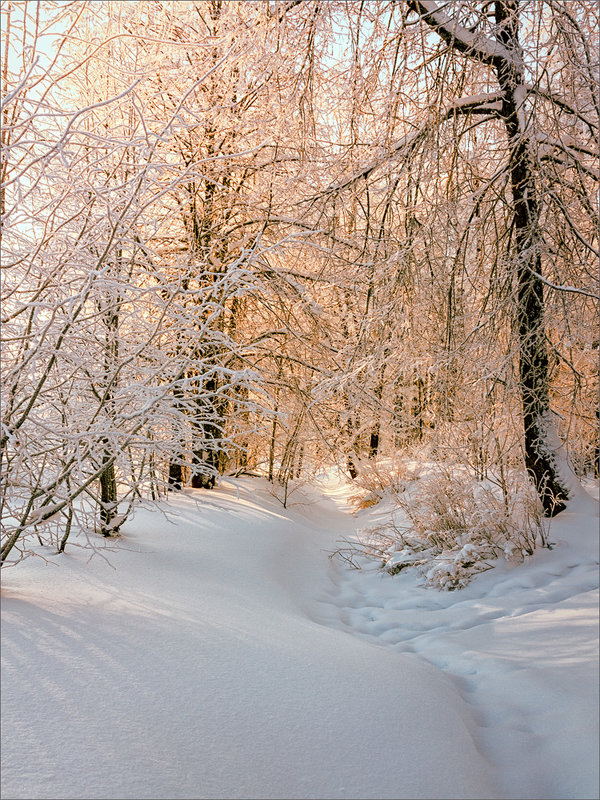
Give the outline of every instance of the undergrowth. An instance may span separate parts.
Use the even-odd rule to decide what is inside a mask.
[[[440,467],[421,479],[411,475],[412,481],[399,478],[386,489],[393,498],[395,507],[388,521],[363,530],[356,541],[345,540],[335,554],[352,567],[360,568],[362,559],[379,561],[382,570],[394,576],[405,569],[414,568],[419,572],[425,585],[447,590],[459,589],[467,585],[474,576],[491,568],[499,558],[518,563],[533,553],[538,545],[548,546],[546,523],[537,495],[525,475],[515,473],[502,493],[493,483],[476,481],[466,470]],[[366,497],[372,498],[383,491],[379,474],[377,483]],[[356,504],[365,507],[364,498]]]

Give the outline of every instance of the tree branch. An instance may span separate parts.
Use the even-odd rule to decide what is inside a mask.
[[[502,63],[517,64],[514,54],[500,43],[489,39],[485,35],[470,30],[458,24],[458,22],[445,14],[436,3],[429,0],[409,0],[408,4],[411,10],[415,11],[427,24],[439,34],[442,39],[455,49],[489,65],[496,67]],[[453,5],[449,3],[445,5]]]
[[[339,182],[331,185],[311,200],[324,195],[341,191],[361,179],[367,178],[375,169],[398,154],[402,154],[405,158],[416,148],[425,137],[432,124],[440,124],[460,115],[477,114],[497,116],[501,113],[502,103],[502,93],[500,91],[489,93],[483,93],[462,98],[449,106],[438,119],[430,119],[424,126],[407,134],[392,145],[391,149],[381,156],[373,160],[356,172]]]

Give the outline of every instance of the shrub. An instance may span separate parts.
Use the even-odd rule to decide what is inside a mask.
[[[377,504],[387,495],[397,497],[403,493],[407,485],[417,479],[420,471],[420,465],[414,460],[388,458],[377,462],[369,462],[361,464],[361,471],[354,481],[355,493],[349,497],[349,502],[359,509],[364,509]]]
[[[360,569],[360,558],[380,560],[382,569],[392,576],[408,568],[416,568],[422,576],[424,584],[447,590],[459,589],[468,584],[474,575],[491,568],[497,558],[517,562],[533,554],[537,545],[548,546],[543,511],[535,493],[525,475],[516,473],[510,477],[510,503],[490,484],[475,481],[466,470],[438,468],[435,472],[405,488],[405,492],[396,496],[397,508],[388,522],[363,531],[356,542],[347,542],[335,553],[352,566]]]

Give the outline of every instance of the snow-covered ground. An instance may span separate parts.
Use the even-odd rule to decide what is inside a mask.
[[[260,479],[225,480],[215,492],[187,491],[163,506],[165,513],[141,509],[123,528],[123,537],[89,560],[90,551],[74,547],[47,562],[31,558],[2,575],[2,798],[439,798],[598,798],[598,523],[596,502],[582,494],[551,525],[552,551],[540,551],[522,567],[500,566],[455,593],[422,588],[409,572],[392,577],[372,569],[353,571],[326,556],[339,540],[378,518],[378,506],[352,515],[344,482],[325,479],[316,489],[295,492],[285,510]]]

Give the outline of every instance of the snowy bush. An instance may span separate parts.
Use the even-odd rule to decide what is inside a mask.
[[[380,560],[382,569],[393,576],[408,568],[416,568],[422,576],[424,584],[446,590],[454,590],[466,586],[474,575],[489,569],[498,558],[517,563],[532,554],[538,544],[547,546],[543,512],[539,501],[525,475],[517,473],[512,477],[511,506],[507,505],[503,496],[490,484],[477,482],[465,471],[439,468],[436,472],[407,487],[404,494],[396,496],[397,508],[389,522],[364,530],[358,541],[336,551],[337,555],[355,568],[360,568],[360,558]]]
[[[408,483],[417,480],[422,466],[417,462],[406,458],[407,453],[403,453],[403,458],[391,458],[368,462],[361,465],[361,471],[354,481],[355,491],[349,498],[350,503],[359,509],[367,508],[378,503],[387,495],[398,497],[404,492]]]

